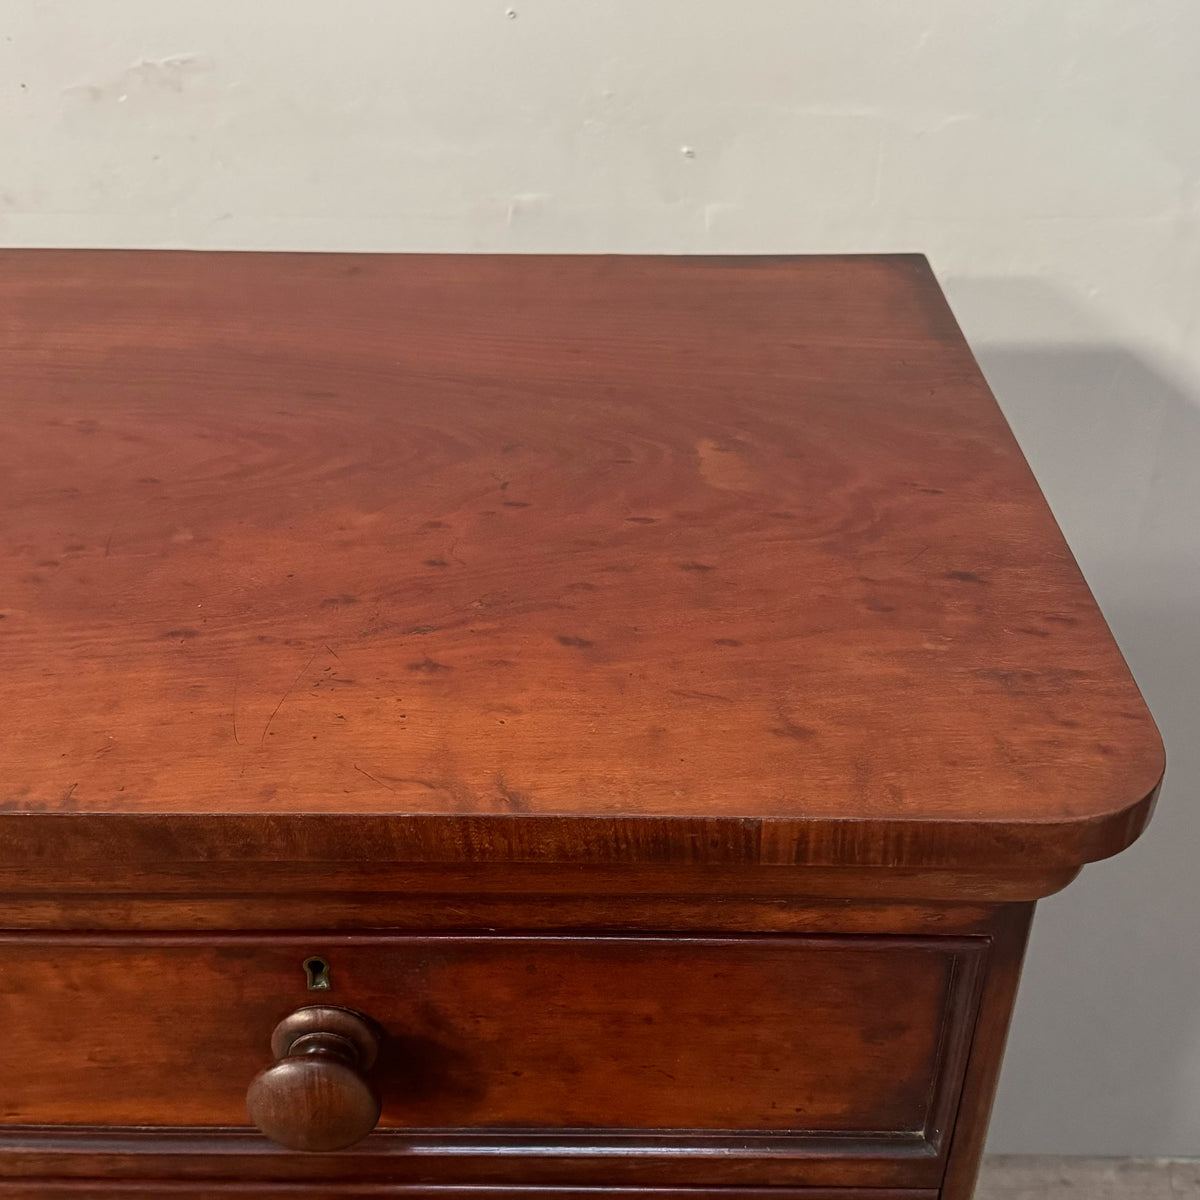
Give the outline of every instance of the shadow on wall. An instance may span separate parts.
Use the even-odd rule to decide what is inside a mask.
[[[1200,873],[1195,864],[1200,841],[1200,744],[1195,717],[1200,686],[1200,401],[1136,353],[1090,332],[1079,344],[987,342],[983,319],[996,303],[1023,303],[1049,339],[1058,331],[1079,336],[1081,312],[1039,285],[1023,297],[1020,284],[1005,280],[989,298],[984,283],[964,282],[950,291],[984,370],[1066,534],[1160,725],[1168,751],[1168,775],[1155,817],[1140,843],[1113,861],[1087,867],[1077,883],[1039,907],[988,1147],[997,1152],[1113,1155],[1196,1155],[1200,1147]]]

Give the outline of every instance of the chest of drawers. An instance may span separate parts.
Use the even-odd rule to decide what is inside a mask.
[[[745,1197],[766,1200],[965,1200],[972,1188],[1034,902],[1138,836],[1162,774],[1162,747],[1141,698],[923,259],[915,256],[707,259],[10,251],[0,253],[0,691],[5,723],[0,771],[1,1198],[142,1196],[241,1198]]]

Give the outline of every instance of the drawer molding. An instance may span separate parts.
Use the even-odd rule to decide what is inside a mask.
[[[206,1200],[214,1195],[222,1200],[255,1200],[260,1197],[300,1200],[339,1200],[356,1197],[389,1197],[395,1200],[937,1200],[939,1194],[933,1189],[877,1189],[800,1187],[762,1188],[573,1187],[506,1185],[465,1187],[452,1185],[417,1185],[343,1182],[334,1185],[272,1182],[217,1184],[159,1180],[132,1181],[93,1179],[63,1180],[41,1178],[22,1181],[0,1181],[0,1197],[4,1200],[41,1200],[58,1197],[79,1200],[115,1197],[166,1196],[181,1200]]]
[[[251,1130],[32,1128],[10,1128],[0,1138],[0,1182],[30,1178],[92,1178],[269,1181],[391,1182],[395,1184],[595,1186],[643,1181],[681,1186],[786,1186],[894,1188],[936,1187],[943,1169],[936,1149],[924,1138],[784,1138],[686,1135],[553,1137],[517,1133],[488,1137],[462,1134],[378,1131],[350,1150],[316,1155],[282,1151]]]

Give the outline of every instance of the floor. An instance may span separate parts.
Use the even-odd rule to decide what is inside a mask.
[[[1200,1198],[1200,1159],[1176,1160],[1081,1158],[1062,1158],[1046,1156],[993,1156],[986,1158],[974,1200],[1181,1200],[1185,1198]]]

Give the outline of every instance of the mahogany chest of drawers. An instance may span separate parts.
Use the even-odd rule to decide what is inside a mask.
[[[814,258],[620,258],[10,251],[0,253],[0,1013],[0,1198],[167,1196],[214,1200],[642,1196],[676,1200],[965,1200],[972,1188],[1034,902],[1135,839],[1148,817],[1163,767],[1154,724],[922,257]]]

